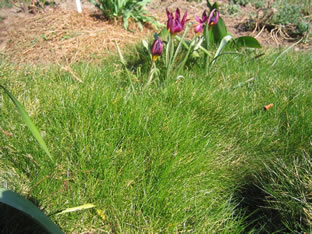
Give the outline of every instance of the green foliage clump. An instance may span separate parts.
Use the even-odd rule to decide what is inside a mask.
[[[265,6],[266,2],[264,1],[256,1],[255,0],[254,5],[257,9],[262,8]]]
[[[229,4],[226,9],[227,14],[232,15],[238,14],[240,11],[240,5],[236,4]]]
[[[281,221],[288,230],[292,232],[298,231],[307,232],[307,233],[312,231],[311,227],[312,221],[312,204],[311,206],[312,198],[312,187],[311,160],[307,159],[311,156],[305,155],[287,163],[281,160],[277,160],[269,166],[267,168],[265,175],[260,176],[260,180],[264,191],[267,195],[266,198],[266,202],[271,209],[279,210]]]
[[[273,19],[273,23],[277,24],[288,25],[292,24],[296,26],[297,32],[297,33],[302,34],[303,34],[309,30],[310,24],[308,21],[303,18],[303,13],[302,15],[303,10],[302,6],[295,4],[289,4],[285,3],[281,5],[279,3],[278,8],[278,12],[274,15]]]
[[[110,18],[117,17],[121,16],[123,19],[124,26],[127,30],[128,28],[128,20],[131,18],[135,20],[138,24],[141,29],[143,29],[142,24],[142,22],[148,22],[158,26],[158,24],[154,17],[150,16],[148,16],[146,10],[145,12],[144,8],[147,4],[151,2],[151,0],[88,0],[102,11],[106,17]]]
[[[192,1],[199,3],[203,1],[201,0],[186,0],[189,2],[194,2]]]
[[[242,6],[245,6],[253,0],[231,0],[230,3],[235,4]]]
[[[0,3],[0,8],[7,8],[12,7],[12,4],[10,0],[1,0]]]

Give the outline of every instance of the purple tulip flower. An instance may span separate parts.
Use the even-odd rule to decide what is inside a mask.
[[[195,16],[195,20],[199,23],[195,28],[195,32],[198,37],[201,33],[203,33],[205,23],[208,21],[208,18],[206,10],[205,10],[202,15],[202,18],[201,18],[197,16]]]
[[[219,11],[215,9],[213,9],[210,14],[208,19],[208,23],[209,27],[213,26],[213,25],[217,24],[217,23],[219,19]]]
[[[187,21],[186,19],[187,15],[187,11],[186,10],[184,14],[181,22],[180,17],[180,12],[179,8],[177,8],[175,13],[175,17],[173,17],[173,13],[169,12],[167,8],[166,10],[167,16],[168,17],[167,26],[168,31],[172,34],[170,35],[174,35],[184,30],[186,21]]]
[[[153,44],[152,47],[152,61],[155,62],[159,56],[161,56],[163,49],[163,43],[161,39],[160,38],[156,38],[158,39],[155,39]]]

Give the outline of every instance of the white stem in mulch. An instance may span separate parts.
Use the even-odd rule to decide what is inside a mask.
[[[78,13],[81,13],[82,11],[81,1],[80,0],[76,0],[76,4]]]

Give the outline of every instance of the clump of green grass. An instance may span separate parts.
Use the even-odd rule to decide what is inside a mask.
[[[10,0],[1,0],[0,4],[0,8],[8,8],[12,7],[12,1]]]
[[[310,147],[312,112],[309,107],[311,81],[310,76],[312,59],[310,53],[283,55],[272,68],[271,64],[278,55],[272,52],[258,59],[254,59],[254,54],[221,56],[207,78],[203,73],[204,60],[190,64],[179,79],[156,80],[145,90],[141,89],[146,81],[149,64],[133,62],[130,66],[133,75],[131,79],[134,91],[117,60],[111,58],[99,66],[81,62],[72,66],[72,70],[83,82],[78,84],[70,74],[53,66],[45,71],[35,67],[17,71],[14,66],[2,63],[0,67],[0,78],[23,104],[37,125],[57,163],[52,165],[20,120],[12,111],[12,105],[6,97],[0,96],[1,113],[0,120],[2,130],[12,133],[12,137],[0,133],[2,180],[9,188],[36,199],[48,215],[65,207],[72,207],[91,202],[104,211],[105,219],[101,218],[94,210],[90,210],[51,217],[66,232],[76,231],[145,232],[178,232],[182,231],[239,233],[249,230],[262,231],[258,221],[265,217],[250,215],[263,208],[257,205],[251,209],[246,194],[236,192],[254,184],[248,178],[270,171],[281,173],[273,167],[269,169],[265,166],[278,159],[288,164]],[[296,215],[284,215],[280,213],[284,218],[278,226],[285,230],[309,231],[309,225],[291,226],[298,220]],[[272,174],[262,188],[268,192],[274,178]],[[281,182],[285,189],[295,191],[291,183]],[[271,102],[275,106],[268,111],[263,111],[263,106]],[[274,197],[286,207],[287,203],[276,195]],[[267,226],[265,230],[277,230],[274,225]],[[274,207],[263,198],[263,202],[273,209]],[[28,178],[21,183],[17,178]],[[279,176],[282,181],[290,178]],[[132,61],[137,61],[135,54]]]
[[[311,25],[311,21],[310,21],[305,17],[308,12],[308,8],[306,8],[304,3],[301,3],[301,4],[297,2],[290,4],[284,1],[279,1],[275,6],[278,10],[277,12],[272,19],[275,24],[287,25],[291,24],[295,25],[298,34],[303,34],[309,31],[310,25]]]
[[[277,11],[272,18],[266,23],[269,24],[281,25],[285,27],[294,26],[294,29],[290,28],[288,33],[294,37],[298,35],[303,35],[309,32],[311,24],[312,4],[311,0],[307,0],[295,1],[290,0],[274,1],[273,3],[269,1],[247,0],[231,0],[229,5],[226,6],[227,13],[231,15],[239,13],[240,9],[240,6],[252,5],[258,9],[264,9],[264,11],[273,7]]]
[[[297,156],[289,159],[288,161],[280,159],[276,159],[270,165],[266,165],[266,169],[264,174],[260,174],[258,178],[262,188],[266,195],[265,203],[268,208],[279,212],[281,221],[285,227],[287,227],[288,231],[295,232],[299,230],[311,231],[312,219],[312,208],[311,204],[312,200],[311,193],[312,195],[312,185],[311,162],[311,155],[306,153],[301,156]],[[290,221],[289,217],[293,217]]]

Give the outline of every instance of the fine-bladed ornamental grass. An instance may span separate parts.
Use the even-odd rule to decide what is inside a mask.
[[[312,91],[312,53],[293,50],[295,44],[282,51],[263,49],[255,38],[246,36],[235,38],[228,32],[216,2],[212,4],[207,0],[207,9],[197,12],[195,19],[188,19],[186,11],[167,9],[167,27],[154,34],[153,42],[144,40],[123,53],[115,40],[118,55],[108,57],[97,63],[84,62],[72,63],[69,72],[55,65],[47,66],[19,67],[0,58],[0,233],[39,233],[31,226],[27,227],[16,211],[11,213],[6,207],[11,207],[25,213],[51,233],[257,233],[312,233]],[[124,1],[104,1],[117,14]],[[130,1],[144,3],[148,1]]]
[[[68,73],[54,66],[45,70],[39,67],[26,70],[20,70],[4,63],[0,64],[0,79],[23,105],[36,125],[40,126],[40,132],[56,165],[39,146],[15,110],[14,106],[7,96],[0,95],[1,112],[0,117],[0,183],[2,187],[38,201],[37,206],[66,233],[102,232],[123,233],[193,232],[198,233],[264,233],[311,232],[311,155],[312,127],[311,90],[312,58],[310,53],[297,53],[290,51],[282,56],[272,65],[280,51],[266,51],[265,55],[254,59],[254,52],[250,51],[243,56],[220,56],[208,75],[204,76],[205,56],[181,71],[181,79],[168,79],[165,83],[155,82],[146,89],[140,89],[146,82],[151,64],[139,62],[145,48],[138,46],[130,54],[124,53],[124,59],[134,63],[128,77],[116,58],[109,58],[99,65],[81,62],[71,66],[83,82],[79,83]],[[15,217],[6,216],[16,224],[21,221]],[[154,53],[160,52],[161,44],[154,46]],[[156,62],[159,69],[163,68],[158,57]],[[271,108],[263,108],[272,103]],[[145,53],[146,59],[152,59]]]

